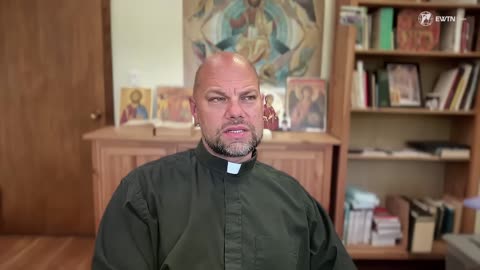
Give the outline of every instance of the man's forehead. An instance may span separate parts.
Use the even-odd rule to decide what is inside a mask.
[[[218,72],[206,72],[201,76],[197,82],[197,90],[206,90],[216,88],[216,89],[233,90],[243,90],[247,88],[254,90],[259,90],[258,80],[255,74],[247,73],[243,74],[217,71]]]
[[[208,88],[217,86],[217,87],[230,89],[229,91],[233,89],[238,89],[250,86],[255,86],[259,91],[259,80],[255,68],[244,58],[239,55],[228,53],[220,53],[207,59],[198,69],[195,77],[194,92],[203,92]]]

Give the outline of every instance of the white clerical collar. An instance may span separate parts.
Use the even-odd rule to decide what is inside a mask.
[[[238,174],[240,170],[242,164],[234,163],[232,162],[228,162],[227,169],[227,173],[234,174]]]

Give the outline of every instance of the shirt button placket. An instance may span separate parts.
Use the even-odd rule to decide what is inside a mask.
[[[226,174],[224,178],[225,192],[225,264],[225,270],[238,270],[242,269],[242,211],[239,193],[238,186],[234,178]]]

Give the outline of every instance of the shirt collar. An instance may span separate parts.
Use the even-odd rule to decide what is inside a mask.
[[[254,166],[256,162],[257,156],[257,151],[254,149],[252,153],[252,157],[247,161],[240,164],[240,168],[237,174],[233,173],[238,166],[234,163],[228,161],[219,157],[213,155],[206,149],[204,144],[201,139],[195,150],[195,153],[200,162],[207,166],[209,168],[224,173],[228,173],[232,175],[241,175],[251,170]]]

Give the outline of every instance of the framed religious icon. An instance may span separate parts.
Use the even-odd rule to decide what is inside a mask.
[[[147,88],[129,87],[124,87],[121,89],[120,106],[120,125],[133,124],[139,124],[148,122],[151,118],[151,102],[152,98],[151,89]]]
[[[387,63],[386,67],[388,78],[390,101],[390,107],[422,107],[422,96],[419,72],[419,67],[417,63]]]
[[[286,100],[290,126],[290,130],[295,131],[307,131],[326,132],[327,95],[326,81],[318,78],[298,77],[289,77],[287,80],[287,89]]]
[[[165,126],[177,126],[183,124],[188,126],[193,124],[189,100],[192,95],[192,90],[188,88],[178,87],[169,87],[161,86],[157,88],[153,109],[154,113],[154,117],[157,124],[162,124]]]
[[[267,85],[261,85],[260,90],[264,97],[263,103],[264,111],[263,117],[264,123],[264,129],[268,129],[272,131],[276,131],[281,130],[281,122],[285,113],[285,88],[272,87]]]

